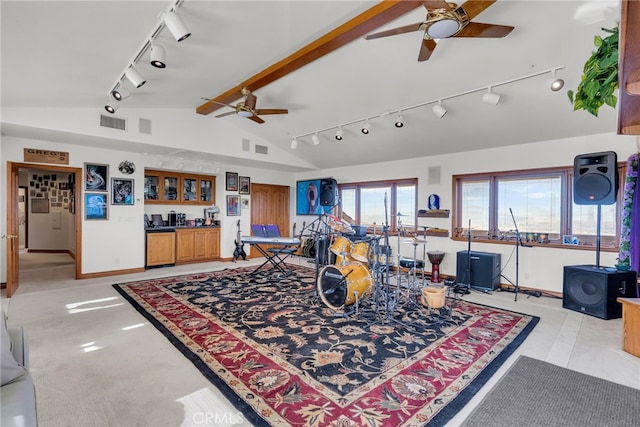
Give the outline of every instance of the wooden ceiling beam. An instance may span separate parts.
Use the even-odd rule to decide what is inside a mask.
[[[229,104],[243,96],[240,89],[246,88],[253,92],[341,47],[375,29],[421,6],[421,1],[402,1],[382,1],[359,15],[319,38],[282,60],[272,65],[238,85],[230,89],[196,108],[198,114],[207,115],[224,106],[212,101]]]

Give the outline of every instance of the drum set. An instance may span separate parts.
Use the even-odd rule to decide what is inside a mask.
[[[346,316],[374,314],[378,319],[393,319],[393,314],[398,308],[411,309],[441,309],[444,305],[444,287],[440,283],[439,266],[446,254],[438,251],[426,252],[427,240],[422,236],[401,240],[401,236],[405,234],[400,221],[399,230],[397,255],[393,257],[389,239],[388,226],[381,227],[379,234],[375,224],[372,235],[358,235],[349,223],[333,215],[323,215],[308,227],[311,237],[302,240],[308,252],[315,252],[316,276],[316,287],[314,297],[320,300],[327,307]],[[400,256],[400,243],[413,245],[413,259]],[[430,281],[425,276],[424,268],[427,257],[432,266]],[[419,245],[423,248],[422,259],[417,258]],[[435,299],[430,297],[437,294],[443,297]],[[394,266],[397,273],[392,274]]]

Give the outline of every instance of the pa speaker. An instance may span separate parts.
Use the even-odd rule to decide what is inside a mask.
[[[612,268],[598,268],[592,265],[585,265],[581,266],[565,266],[563,282],[563,307],[568,309],[587,314],[607,320],[622,317],[622,305],[615,300],[619,297],[635,297],[637,274],[633,271],[619,271]]]
[[[321,179],[320,198],[320,206],[334,206],[337,204],[338,194],[338,188],[337,183],[335,179]]]
[[[616,195],[618,187],[617,161],[617,157],[616,153],[612,151],[580,155],[574,158],[574,202],[579,205],[594,205],[603,204],[608,205],[616,202]]]
[[[457,264],[456,279],[457,283],[465,285],[470,285],[470,287],[485,291],[491,291],[500,287],[500,281],[501,261],[500,254],[483,252],[469,251],[459,251],[457,254]]]

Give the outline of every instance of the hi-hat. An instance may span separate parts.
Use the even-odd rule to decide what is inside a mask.
[[[427,240],[417,239],[407,239],[403,240],[403,243],[412,244],[426,244],[427,242]]]

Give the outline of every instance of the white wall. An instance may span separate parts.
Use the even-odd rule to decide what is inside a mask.
[[[298,173],[297,180],[333,177],[340,183],[407,178],[418,178],[418,209],[427,209],[427,196],[434,193],[440,195],[440,209],[452,209],[452,176],[458,174],[526,169],[573,165],[575,155],[612,150],[617,152],[619,161],[624,161],[637,150],[635,137],[621,136],[614,134],[602,134],[592,136],[549,141],[523,145],[438,156],[415,158],[410,160],[343,168],[328,169],[317,172]],[[595,264],[596,260],[595,250],[585,248],[573,249],[534,247],[519,248],[519,286],[562,292],[563,266],[570,265]],[[443,237],[428,237],[427,251],[443,250],[446,254],[439,273],[456,276],[456,251],[467,250],[467,243]],[[505,244],[472,242],[472,250],[501,254],[503,274],[515,283],[515,246]],[[421,218],[417,224],[448,229],[451,235],[451,219]],[[601,266],[614,266],[617,253],[602,251],[600,261]],[[429,167],[441,167],[440,184],[430,183],[428,177]],[[413,244],[400,244],[402,256],[413,257]],[[396,256],[397,239],[393,238],[389,241]],[[310,217],[292,216],[300,224]],[[422,247],[418,246],[418,258],[422,260]],[[292,200],[292,212],[295,212],[295,200]],[[427,270],[431,267],[427,261]]]

